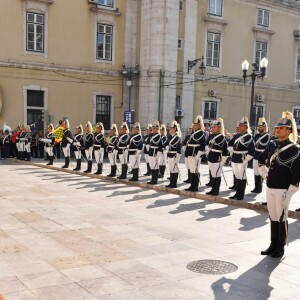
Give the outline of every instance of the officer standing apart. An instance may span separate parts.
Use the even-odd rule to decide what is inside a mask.
[[[94,146],[94,138],[93,129],[91,123],[88,121],[87,125],[86,123],[85,133],[86,133],[84,141],[85,151],[87,162],[87,169],[83,172],[86,173],[91,173],[92,169],[93,150]]]
[[[64,127],[63,134],[61,144],[65,159],[65,164],[61,167],[63,168],[67,168],[69,167],[70,159],[70,147],[73,142],[73,137],[71,132],[69,128],[70,126],[68,119],[67,119],[62,123],[63,129]]]
[[[229,197],[230,199],[243,200],[245,192],[247,182],[246,175],[246,171],[249,161],[253,158],[254,152],[254,142],[252,137],[250,128],[249,123],[247,117],[245,117],[239,121],[239,128],[240,136],[234,141],[232,157],[232,167],[234,175],[236,178],[236,192],[233,196]]]
[[[128,126],[126,122],[123,122],[119,129],[119,135],[118,146],[117,144],[119,158],[121,165],[121,175],[118,177],[117,178],[121,179],[125,179],[127,178],[128,164],[127,166],[128,158],[128,149],[129,139],[130,139]]]
[[[188,163],[190,170],[191,184],[189,188],[185,189],[187,191],[197,192],[199,184],[200,178],[200,173],[198,172],[198,168],[201,157],[204,153],[205,149],[205,142],[204,125],[203,121],[202,116],[198,115],[195,119],[193,125],[193,133],[190,137],[187,144],[186,153],[188,157]]]
[[[173,188],[177,188],[177,183],[179,170],[178,166],[181,154],[181,133],[180,124],[179,124],[174,120],[171,124],[169,130],[168,145],[166,146],[169,165],[170,175],[170,183],[165,187]]]
[[[109,175],[106,176],[110,177],[115,177],[116,175],[117,166],[116,164],[117,148],[116,149],[118,142],[118,129],[116,124],[112,124],[110,129],[108,146],[107,147],[108,157],[111,167],[111,171]]]
[[[129,145],[128,153],[129,157],[129,163],[131,167],[133,176],[129,181],[138,181],[139,173],[139,168],[141,156],[141,152],[143,148],[143,138],[141,134],[141,127],[139,122],[136,122],[132,128],[132,134],[130,138]]]
[[[191,183],[190,172],[190,170],[188,162],[188,156],[186,151],[186,147],[189,139],[191,135],[193,132],[193,123],[189,129],[189,132],[185,137],[184,141],[182,143],[182,149],[184,156],[185,161],[185,165],[188,171],[188,176],[187,180],[183,181],[183,182],[187,183]]]
[[[209,142],[208,147],[208,161],[209,169],[211,173],[211,184],[212,190],[206,193],[207,194],[215,196],[219,194],[219,190],[221,182],[221,176],[222,168],[226,161],[229,154],[227,142],[224,133],[224,126],[223,119],[220,118],[212,122],[212,131]]]
[[[259,158],[262,153],[266,148],[269,143],[270,139],[270,136],[268,132],[268,127],[265,118],[260,118],[258,124],[258,129],[257,127],[258,132],[255,136],[254,138],[255,144],[255,150],[253,160],[253,167],[255,183],[255,188],[250,192],[257,193],[261,193],[262,191],[262,179],[259,173],[258,166],[258,162]]]
[[[49,157],[49,161],[47,165],[53,165],[53,157],[54,159],[53,149],[55,140],[54,133],[54,127],[52,123],[50,123],[47,128],[46,138],[40,138],[39,141],[43,142],[45,146],[45,150]]]
[[[271,243],[268,249],[261,252],[261,255],[270,255],[273,257],[282,257],[284,254],[284,247],[286,243],[288,230],[287,216],[290,201],[292,197],[299,189],[298,187],[300,178],[300,163],[299,148],[296,144],[297,140],[297,129],[295,121],[291,112],[283,112],[282,117],[277,123],[275,127],[275,134],[278,139],[278,143],[271,143],[276,147],[268,147],[260,157],[259,162],[260,166],[259,168],[260,174],[266,181],[267,188],[266,193],[267,205],[271,222],[270,221],[271,233]],[[266,165],[269,169],[267,173]]]
[[[100,175],[102,174],[103,164],[103,160],[105,148],[105,144],[104,129],[103,123],[99,122],[96,125],[96,132],[94,138],[94,152],[95,158],[98,168],[97,172],[96,172],[93,174]]]
[[[80,123],[80,125],[76,127],[75,132],[73,146],[75,147],[74,154],[76,159],[77,165],[76,163],[76,168],[72,170],[79,171],[81,170],[81,156],[82,156],[81,152],[84,146],[83,129],[82,125]]]
[[[149,145],[149,163],[151,170],[151,174],[152,176],[151,181],[147,182],[147,184],[151,184],[153,185],[157,184],[157,182],[159,174],[159,161],[160,157],[162,154],[162,139],[160,133],[160,126],[159,121],[155,121],[152,127],[152,132],[149,137],[150,138]]]
[[[167,152],[166,147],[168,142],[166,126],[165,124],[161,124],[161,129],[160,131],[162,143],[162,155],[160,156],[159,163],[159,178],[164,178],[165,170],[166,170],[167,156]]]

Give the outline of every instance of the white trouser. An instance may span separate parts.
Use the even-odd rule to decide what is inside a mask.
[[[25,151],[25,142],[19,142],[19,143],[20,150],[18,151]]]
[[[86,157],[88,161],[92,161],[93,146],[92,146],[87,149],[85,149],[85,151]]]
[[[267,186],[266,193],[267,205],[271,221],[279,221],[282,215],[284,207],[283,208],[284,195],[287,190],[288,189],[278,189],[268,188]],[[288,212],[288,207],[286,209]]]
[[[254,174],[255,176],[259,176],[260,175],[258,169],[258,160],[254,159],[253,160],[253,168]]]
[[[26,145],[25,143],[25,151],[29,153],[31,152],[30,145],[31,147],[31,143],[27,143]]]
[[[126,150],[122,153],[124,154],[119,154],[119,159],[121,164],[127,164],[128,160],[128,150]]]
[[[108,158],[111,166],[112,165],[116,165],[116,160],[117,150],[113,150],[110,154],[110,151],[108,154]]]
[[[133,155],[129,155],[129,163],[132,169],[136,169],[139,168],[140,161],[141,157],[141,154],[137,154],[137,153]]]
[[[196,158],[196,156],[188,156],[188,161],[190,172],[191,173],[198,173],[199,158]]]
[[[77,159],[81,159],[81,151],[74,151],[75,157]]]
[[[149,156],[149,161],[150,169],[154,170],[158,170],[159,168],[159,163],[158,165],[159,157],[157,156]]]
[[[244,166],[243,163],[236,163],[232,162],[231,164],[232,166],[233,172],[236,178],[236,179],[241,180],[246,179],[246,170],[247,166]]]
[[[53,147],[45,147],[45,149],[46,153],[50,156],[53,156]]]
[[[220,162],[214,163],[208,162],[209,169],[213,178],[220,177],[221,177],[221,173],[222,169],[220,165]]]
[[[188,170],[189,168],[189,164],[188,157],[183,158],[185,159],[185,165]]]
[[[103,163],[104,152],[104,148],[94,148],[94,152],[95,158],[97,164]]]
[[[70,144],[67,144],[65,148],[64,146],[62,149],[65,157],[70,157]]]
[[[144,154],[145,159],[146,163],[149,163],[149,155],[148,154]]]
[[[165,166],[167,162],[167,151],[164,150],[162,155],[160,157],[159,162],[159,166]]]
[[[180,154],[177,154],[175,157],[171,158],[169,156],[168,160],[170,173],[177,173],[179,172],[179,168],[178,167],[180,158]]]

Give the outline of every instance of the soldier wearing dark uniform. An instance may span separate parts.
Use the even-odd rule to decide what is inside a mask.
[[[26,161],[30,161],[31,159],[31,140],[32,136],[31,138],[30,126],[28,125],[27,125],[24,127],[25,131],[25,138],[24,136],[25,140],[24,139],[25,143],[25,151],[24,160]]]
[[[160,131],[162,143],[162,155],[160,156],[159,163],[159,177],[157,178],[164,178],[165,171],[166,169],[167,155],[167,151],[166,147],[168,143],[168,140],[166,126],[165,124],[161,124],[161,129]]]
[[[233,148],[235,140],[239,138],[240,137],[239,128],[239,122],[236,127],[236,132],[233,136],[229,141],[228,144],[228,148],[230,155],[231,159],[232,158],[233,150]],[[236,178],[233,172],[233,185],[230,187],[228,188],[231,189],[236,190]]]
[[[129,134],[129,130],[126,122],[123,122],[119,129],[119,138],[117,146],[119,158],[121,165],[121,175],[117,178],[121,179],[125,179],[127,178],[128,164],[127,166],[128,160],[128,146],[130,138]]]
[[[277,123],[275,127],[275,134],[279,140],[276,143],[270,142],[270,146],[262,154],[259,159],[259,168],[260,174],[266,181],[267,188],[266,193],[267,205],[271,222],[270,221],[271,233],[271,243],[268,249],[261,252],[262,255],[270,255],[273,257],[282,257],[284,254],[284,247],[286,243],[288,230],[287,217],[289,204],[293,194],[297,192],[300,178],[300,162],[299,147],[296,143],[297,139],[297,129],[292,112],[283,112],[282,117]],[[265,164],[269,169],[268,173]]]
[[[62,149],[64,154],[65,160],[65,164],[61,167],[63,168],[67,168],[69,167],[70,159],[70,147],[73,142],[74,139],[72,134],[69,128],[70,126],[69,122],[67,119],[62,123],[63,129],[64,127],[63,134],[61,144]]]
[[[93,173],[97,175],[99,174],[100,175],[102,174],[103,164],[103,160],[105,148],[105,139],[104,132],[105,134],[103,123],[99,122],[96,125],[96,132],[94,136],[94,152],[95,158],[98,168],[97,172]]]
[[[204,153],[205,149],[205,142],[204,125],[202,117],[199,114],[195,119],[193,125],[193,133],[190,137],[187,144],[186,149],[186,153],[188,157],[188,162],[190,170],[191,184],[189,188],[185,189],[187,191],[197,192],[199,184],[200,178],[200,174],[198,170],[199,165],[201,157]]]
[[[35,129],[32,135],[31,144],[31,156],[35,158],[38,158],[38,134],[36,130]]]
[[[136,122],[132,128],[132,134],[130,137],[128,152],[129,158],[129,163],[132,169],[133,177],[128,181],[138,181],[139,175],[139,166],[140,164],[141,154],[143,147],[143,138],[141,134],[141,127],[139,122]]]
[[[185,165],[188,171],[188,179],[182,182],[188,183],[191,183],[190,172],[190,170],[188,162],[188,156],[186,152],[186,148],[188,141],[190,137],[193,132],[193,123],[189,129],[189,132],[185,137],[184,141],[182,143],[182,149],[184,156],[185,161]]]
[[[25,125],[21,125],[20,132],[20,133],[17,139],[19,147],[18,155],[19,153],[18,157],[20,160],[24,160],[25,158],[25,138],[26,134],[25,129]]]
[[[245,190],[247,181],[246,176],[246,171],[249,161],[253,158],[254,152],[254,142],[252,137],[250,128],[249,123],[247,117],[244,117],[239,123],[239,128],[240,136],[234,141],[232,159],[232,167],[234,174],[236,178],[236,192],[233,196],[229,197],[230,199],[243,200],[244,198]]]
[[[150,139],[150,135],[152,132],[152,124],[148,124],[146,130],[146,135],[144,137],[144,146],[143,150],[146,163],[147,167],[147,172],[143,175],[146,176],[150,176],[151,174],[151,169],[149,163],[149,157]]]
[[[85,151],[87,162],[87,169],[83,172],[86,173],[91,173],[92,169],[93,150],[94,146],[94,138],[93,129],[91,123],[88,121],[87,125],[86,123],[84,143]]]
[[[116,175],[117,166],[116,163],[116,157],[118,152],[117,148],[118,140],[118,129],[116,124],[112,124],[109,135],[110,135],[109,139],[108,148],[107,146],[108,157],[111,167],[111,171],[109,175],[106,176],[110,177],[115,177]]]
[[[171,124],[169,131],[170,134],[168,138],[168,143],[166,147],[170,173],[170,183],[165,187],[172,188],[177,188],[177,184],[179,169],[178,167],[181,154],[181,133],[180,124],[179,124],[174,120]]]
[[[74,153],[76,160],[76,168],[72,170],[79,171],[81,170],[81,156],[82,156],[81,152],[84,147],[84,146],[83,127],[82,127],[81,123],[80,125],[76,127],[75,132],[73,145],[75,148]]]
[[[3,144],[3,154],[2,158],[4,159],[9,158],[10,154],[9,151],[10,153],[10,144],[11,138],[9,132],[9,130],[5,130],[2,142]]]
[[[255,183],[255,188],[250,192],[257,193],[261,193],[262,191],[262,179],[259,173],[258,166],[258,161],[260,156],[267,146],[270,140],[270,136],[268,132],[268,127],[265,119],[264,118],[260,118],[258,124],[258,129],[257,127],[258,132],[255,136],[254,138],[255,146],[255,150],[253,160],[253,167]]]
[[[212,190],[206,193],[207,194],[215,196],[219,194],[219,190],[221,182],[221,176],[222,168],[226,161],[229,155],[227,142],[224,133],[224,128],[223,119],[219,118],[212,123],[212,131],[209,142],[208,147],[208,163],[212,178],[211,179],[211,184]]]
[[[151,181],[147,182],[147,184],[151,184],[153,185],[157,184],[157,182],[159,174],[159,161],[160,157],[162,154],[162,141],[160,132],[160,128],[159,121],[155,121],[152,127],[152,132],[149,137],[150,141],[149,142],[149,163],[151,170],[151,174],[152,176]]]
[[[54,128],[53,124],[50,123],[47,128],[47,133],[45,138],[40,138],[39,141],[44,143],[45,150],[49,157],[49,163],[46,165],[53,165],[53,157],[54,159],[53,150],[55,140],[54,133]]]

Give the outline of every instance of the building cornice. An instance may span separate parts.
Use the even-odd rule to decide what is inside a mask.
[[[52,4],[54,3],[54,0],[29,0],[33,2],[38,2]],[[24,0],[22,1],[26,1],[28,0]]]
[[[210,17],[208,16],[206,16],[202,19],[206,22],[219,24],[224,26],[227,25],[228,25],[228,21],[226,21],[222,19]]]
[[[257,32],[265,33],[271,35],[273,35],[275,32],[269,29],[255,26],[255,27],[252,28],[252,31]]]
[[[106,70],[94,68],[77,67],[73,66],[64,65],[56,64],[52,64],[33,62],[28,62],[12,60],[8,60],[0,59],[0,67],[16,68],[43,71],[57,72],[72,73],[86,75],[100,75],[107,76],[120,77],[120,71]]]
[[[90,10],[96,13],[100,13],[109,14],[117,16],[120,16],[121,14],[118,8],[114,9],[104,8],[96,6],[91,8],[90,9]]]
[[[299,1],[291,0],[241,0],[248,3],[251,3],[262,6],[266,6],[272,8],[276,7],[279,9],[286,9],[286,10],[296,14],[298,14],[300,10],[300,5]]]

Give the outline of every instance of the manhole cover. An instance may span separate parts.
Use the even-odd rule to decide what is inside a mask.
[[[198,260],[196,261],[190,262],[187,266],[188,269],[194,272],[206,274],[225,274],[235,272],[238,268],[237,266],[231,263],[225,261],[215,260]]]

